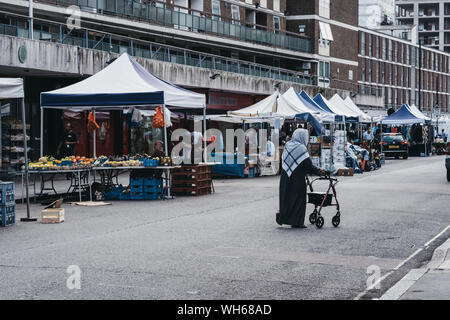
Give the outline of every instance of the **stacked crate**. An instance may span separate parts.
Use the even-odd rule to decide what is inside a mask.
[[[212,184],[212,180],[211,165],[185,165],[180,168],[173,171],[172,176],[172,193],[175,195],[193,195],[198,196],[202,195],[211,194]]]
[[[1,182],[1,215],[0,226],[4,227],[11,225],[15,223],[15,191],[13,182]]]
[[[163,180],[160,178],[130,178],[129,193],[129,200],[155,200],[163,198]]]

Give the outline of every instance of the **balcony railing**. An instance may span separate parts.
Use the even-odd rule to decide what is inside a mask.
[[[161,7],[152,6],[151,2],[141,2],[138,0],[38,0],[35,2],[41,2],[64,6],[68,6],[75,5],[86,11],[103,14],[130,17],[151,23],[182,30],[192,31],[191,32],[212,34],[234,39],[258,44],[304,52],[312,52],[311,41],[300,37],[281,33],[283,31],[272,32],[256,29],[227,22],[221,21],[217,18],[208,18],[203,16],[167,9],[165,6]]]
[[[39,24],[35,19],[35,26],[33,32],[33,38],[37,40],[51,42],[59,43],[120,54],[126,52],[133,56],[179,64],[210,69],[219,71],[230,72],[291,82],[308,85],[314,85],[313,79],[298,72],[254,63],[245,61],[208,54],[161,44],[133,39],[101,32],[96,30],[88,29],[68,30],[65,25],[55,23],[50,25],[46,24]],[[29,38],[29,30],[16,25],[0,24],[0,34],[24,38]],[[59,33],[54,31],[59,29]]]

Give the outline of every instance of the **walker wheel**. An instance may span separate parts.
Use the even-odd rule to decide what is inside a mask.
[[[318,216],[320,217],[317,217],[317,219],[315,223],[317,228],[319,228],[319,229],[323,227],[324,223],[324,218],[322,216]]]
[[[315,210],[314,212],[310,214],[309,219],[309,220],[311,224],[315,224],[317,219],[317,213]]]
[[[332,224],[334,227],[338,227],[340,223],[340,217],[338,214],[336,215],[332,218]]]

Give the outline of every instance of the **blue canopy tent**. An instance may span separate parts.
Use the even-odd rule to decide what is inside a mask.
[[[203,121],[206,131],[206,100],[205,95],[186,90],[163,80],[150,73],[125,52],[112,63],[97,73],[86,79],[67,87],[48,92],[41,93],[41,157],[43,153],[43,109],[47,108],[54,109],[70,109],[74,108],[83,110],[98,109],[117,110],[132,106],[143,108],[149,107],[153,108],[160,105],[164,106],[164,113],[166,117],[165,106],[188,109],[203,109]],[[168,153],[167,132],[166,127],[164,133],[166,154]],[[94,141],[94,157],[95,155],[95,139]]]
[[[337,114],[330,108],[328,100],[325,98],[319,93],[314,97],[313,101],[319,106],[330,113],[335,114],[335,121],[338,122],[344,122],[344,118],[345,119],[343,115]]]
[[[427,123],[431,122],[422,117],[421,117],[417,114],[413,113],[409,106],[405,104],[394,113],[380,120],[381,124],[392,125],[409,125],[419,123]]]

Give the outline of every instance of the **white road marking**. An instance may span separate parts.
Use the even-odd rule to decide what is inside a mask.
[[[354,300],[358,300],[362,298],[364,296],[371,290],[377,286],[382,281],[393,273],[415,256],[437,239],[443,234],[450,228],[450,224],[439,233],[437,235],[427,242],[426,242],[422,248],[418,249],[412,254],[398,265],[392,270],[387,273],[379,279],[373,284],[354,298]]]

